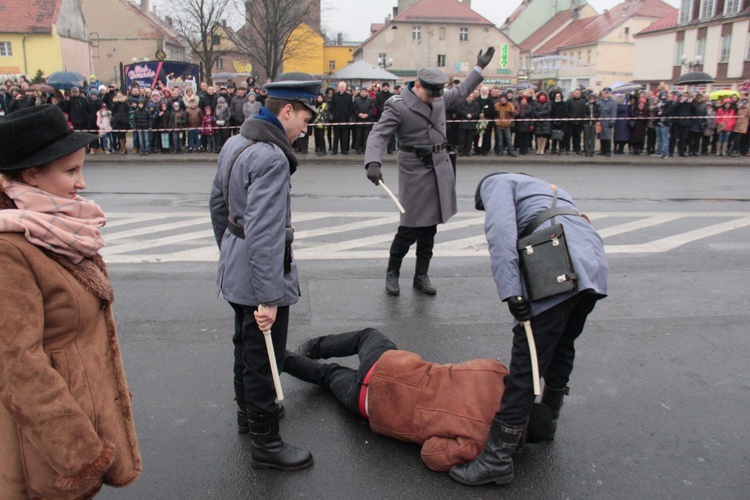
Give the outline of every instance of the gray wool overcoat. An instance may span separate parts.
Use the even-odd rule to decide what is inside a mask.
[[[420,99],[412,90],[412,84],[399,95],[387,100],[381,117],[370,133],[367,143],[365,157],[365,166],[371,162],[380,163],[391,136],[395,132],[399,142],[399,147],[431,144],[435,145],[447,142],[445,108],[450,108],[469,94],[484,80],[477,70],[473,70],[458,86],[444,92],[443,97],[435,99],[431,107]],[[414,153],[399,150],[398,154],[399,188],[399,199],[405,210],[400,219],[400,225],[410,227],[425,227],[447,222],[457,211],[454,174],[447,150],[432,154],[432,163],[428,166]],[[383,177],[387,184],[387,176]]]

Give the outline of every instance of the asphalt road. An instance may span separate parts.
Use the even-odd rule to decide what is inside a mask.
[[[111,264],[116,315],[144,463],[142,478],[125,490],[104,489],[100,498],[156,499],[251,498],[256,499],[569,498],[700,498],[743,499],[749,497],[750,383],[747,355],[750,351],[748,282],[750,278],[750,168],[734,166],[634,165],[580,165],[568,164],[516,165],[489,162],[464,165],[458,171],[459,218],[473,216],[473,194],[477,181],[494,170],[522,170],[560,185],[574,195],[581,210],[595,215],[594,224],[607,235],[611,296],[597,305],[578,344],[577,360],[555,442],[525,446],[515,457],[516,479],[506,487],[464,488],[446,475],[429,471],[419,460],[419,447],[372,433],[364,420],[350,414],[324,391],[282,375],[287,413],[282,423],[283,438],[313,451],[314,467],[291,473],[250,468],[250,438],[236,434],[232,382],[232,310],[215,292],[215,263],[188,260],[166,263]],[[318,335],[377,326],[400,346],[435,362],[457,362],[483,356],[509,361],[511,317],[497,296],[486,256],[435,256],[430,273],[439,293],[434,297],[419,296],[408,286],[413,259],[404,262],[401,297],[386,297],[383,288],[389,240],[372,245],[383,257],[300,260],[302,299],[292,308],[290,344]],[[96,160],[85,167],[88,196],[102,205],[106,213],[207,213],[208,190],[216,166],[209,163],[110,163]],[[342,224],[331,213],[394,211],[389,199],[365,179],[361,164],[303,163],[293,178],[293,208],[298,216],[319,211],[330,215],[305,224],[313,231]],[[334,232],[320,238],[329,246],[373,233],[365,228],[350,235]],[[383,169],[386,182],[397,187],[395,169],[389,164]],[[466,229],[458,238],[481,235],[481,225]],[[452,231],[438,229],[438,243],[452,239]],[[642,223],[651,216],[665,216],[665,223]],[[395,222],[378,230],[386,234],[396,231]]]

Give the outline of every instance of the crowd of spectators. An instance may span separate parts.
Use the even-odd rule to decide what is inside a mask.
[[[517,155],[593,155],[597,153],[608,157],[614,154],[650,155],[655,157],[716,155],[721,156],[750,156],[748,95],[735,92],[728,97],[713,101],[703,94],[674,91],[663,85],[653,92],[617,93],[606,87],[597,93],[590,89],[575,89],[566,95],[555,89],[541,91],[481,85],[465,101],[446,111],[448,123],[446,140],[460,156]],[[89,146],[89,154],[127,154],[126,134],[132,134],[132,154],[219,152],[227,139],[237,132],[244,121],[258,113],[266,98],[266,92],[251,78],[237,86],[231,81],[217,88],[202,81],[198,90],[177,85],[153,89],[133,85],[125,95],[116,85],[104,86],[92,74],[89,79],[68,91],[49,93],[34,89],[28,80],[6,81],[0,88],[0,116],[25,107],[48,103],[59,106],[66,115],[73,129],[98,133],[100,139]],[[402,91],[397,84],[392,92],[388,83],[358,89],[340,82],[317,97],[317,115],[308,134],[294,142],[295,151],[305,155],[312,135],[316,154],[363,154],[372,125],[379,120],[387,100]],[[396,152],[395,136],[388,146],[388,153]]]

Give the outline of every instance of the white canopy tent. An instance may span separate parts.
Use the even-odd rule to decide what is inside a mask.
[[[353,86],[360,87],[364,86],[368,88],[375,82],[383,83],[388,82],[392,85],[400,78],[382,68],[373,65],[365,61],[357,61],[344,68],[331,74],[329,78],[330,85],[334,86],[340,81],[344,81],[348,84]]]

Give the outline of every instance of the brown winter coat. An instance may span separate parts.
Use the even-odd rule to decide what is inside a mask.
[[[0,473],[0,499],[9,500],[32,498],[79,499],[92,497],[105,484],[122,487],[131,483],[140,475],[141,461],[131,408],[131,398],[126,383],[111,307],[112,293],[104,264],[98,256],[75,265],[28,242],[21,233],[0,233],[0,311]],[[0,202],[10,201],[0,192]]]
[[[746,106],[739,106],[737,110],[736,120],[732,131],[736,133],[745,134],[747,133],[750,120],[750,108]]]
[[[504,388],[504,378],[508,373],[507,368],[497,360],[479,359],[457,364],[440,365],[423,361],[418,355],[407,351],[393,350],[385,353],[376,364],[369,383],[368,404],[370,427],[375,432],[408,442],[422,444],[421,459],[431,469],[437,471],[447,471],[454,465],[471,461],[480,453],[485,443],[494,414],[498,411]]]

